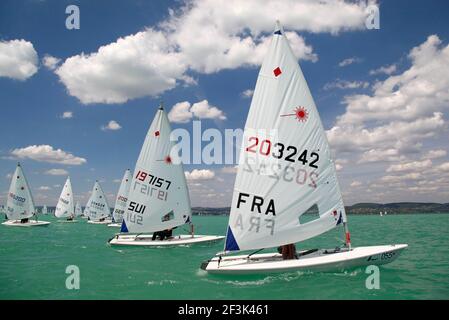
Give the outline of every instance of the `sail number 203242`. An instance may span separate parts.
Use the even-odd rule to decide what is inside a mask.
[[[319,154],[316,152],[311,152],[309,153],[307,149],[303,150],[298,150],[298,148],[294,146],[287,146],[282,143],[278,142],[272,144],[271,140],[267,139],[262,140],[254,136],[248,138],[249,145],[245,149],[246,152],[257,153],[264,156],[271,156],[277,159],[282,159],[286,161],[294,163],[297,162],[301,163],[305,166],[307,165],[312,168],[318,169]]]

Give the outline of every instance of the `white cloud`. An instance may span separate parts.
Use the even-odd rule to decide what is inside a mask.
[[[54,70],[57,68],[59,63],[60,63],[61,59],[55,57],[50,55],[46,54],[42,60],[42,62],[46,68],[47,67],[50,70]]]
[[[377,69],[373,70],[372,70],[368,73],[371,75],[385,74],[388,75],[394,74],[392,73],[396,72],[397,68],[395,64],[393,64],[389,66],[383,66]]]
[[[207,100],[203,100],[192,105],[191,109],[190,110],[193,114],[194,116],[199,118],[200,119],[211,119],[226,120],[226,116],[224,115],[223,111],[214,106],[210,105]]]
[[[363,184],[359,181],[355,180],[350,184],[350,187],[358,187],[362,185]]]
[[[47,186],[41,186],[37,189],[41,191],[46,191],[51,190],[51,187]]]
[[[339,67],[344,67],[355,63],[359,63],[363,60],[357,57],[353,57],[342,60],[339,64],[338,63]]]
[[[228,174],[236,174],[238,169],[238,166],[226,166],[221,169],[221,172]]]
[[[371,149],[364,152],[363,152],[361,156],[360,155],[359,163],[382,162],[389,162],[402,161],[406,159],[406,157],[402,155],[401,156],[398,149],[389,148],[391,149]]]
[[[254,90],[250,89],[246,89],[248,90],[243,91],[241,95],[241,96],[245,98],[249,98],[253,96]]]
[[[349,81],[338,79],[334,81],[329,83],[325,83],[324,90],[337,89],[343,89],[341,90],[348,89],[354,89],[361,88],[365,89],[369,87],[369,83],[365,81]]]
[[[185,175],[187,180],[191,181],[202,180],[209,180],[214,178],[215,176],[215,172],[211,170],[205,169],[195,169],[190,172],[189,171],[185,171]]]
[[[208,100],[203,100],[192,105],[186,101],[175,104],[172,108],[168,114],[169,120],[174,123],[186,123],[190,121],[194,117],[201,119],[212,119],[225,120],[226,117],[223,111],[216,107],[209,104]]]
[[[171,122],[176,123],[186,123],[190,121],[193,117],[193,115],[190,111],[190,107],[191,105],[189,102],[185,101],[184,102],[180,102],[175,104],[172,108],[168,114],[168,117]]]
[[[55,163],[69,165],[81,165],[86,163],[86,159],[79,157],[75,156],[60,149],[53,149],[53,147],[49,145],[32,145],[27,147],[15,149],[11,151],[11,155],[17,158],[22,159],[30,159],[42,162]]]
[[[118,130],[122,128],[115,120],[111,120],[106,126],[102,126],[101,129],[104,131],[111,130],[113,131]]]
[[[403,181],[412,180],[417,180],[422,179],[422,174],[420,173],[408,173],[408,174],[397,176],[390,175],[382,177],[380,180],[384,182],[391,183],[395,183]]]
[[[67,111],[63,113],[61,117],[63,119],[69,119],[73,117],[73,112],[69,111]]]
[[[289,31],[285,33],[289,39],[294,52],[299,59],[312,61],[316,61],[317,57],[312,48],[294,31],[325,32],[336,34],[343,31],[364,29],[366,1],[346,2],[339,0],[314,1],[310,0],[299,1],[291,0],[281,2],[274,0],[265,1],[262,6],[258,0],[239,1],[235,0],[198,0],[184,2],[181,8],[174,10],[170,9],[168,18],[157,26],[145,30],[119,39],[112,43],[104,45],[95,52],[88,54],[83,53],[68,58],[55,71],[71,96],[77,97],[83,104],[98,103],[123,103],[130,99],[146,96],[156,96],[175,87],[180,83],[191,84],[196,82],[187,74],[191,71],[208,74],[227,69],[260,65],[271,37],[266,35],[273,31],[274,21],[277,17]]]
[[[415,161],[403,163],[392,165],[385,171],[390,172],[396,172],[411,171],[415,170],[417,171],[421,171],[424,169],[430,168],[432,165],[432,161],[430,160],[426,160],[422,161]]]
[[[6,77],[18,80],[26,80],[37,72],[38,68],[38,56],[31,42],[22,39],[17,41],[17,40],[4,41],[0,41],[0,77]]]
[[[61,176],[65,176],[69,174],[69,172],[67,170],[63,169],[51,169],[44,172],[44,173],[48,175]]]
[[[425,154],[423,158],[426,159],[434,159],[441,158],[447,155],[447,154],[446,150],[440,149],[436,150],[430,150]]]

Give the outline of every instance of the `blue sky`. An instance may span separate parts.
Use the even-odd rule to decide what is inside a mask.
[[[182,1],[28,1],[0,1],[0,100],[1,120],[0,133],[0,203],[4,202],[10,181],[9,177],[18,159],[22,162],[37,204],[55,205],[66,176],[62,169],[70,174],[77,198],[84,204],[95,180],[100,180],[111,206],[125,168],[133,169],[147,130],[160,101],[164,101],[168,113],[176,103],[188,102],[190,106],[203,101],[203,113],[192,114],[193,119],[200,119],[203,128],[243,128],[251,99],[241,93],[254,88],[264,47],[263,42],[279,17],[288,32],[319,110],[339,167],[338,173],[347,205],[358,202],[429,201],[447,202],[449,198],[449,160],[447,154],[447,121],[449,72],[445,72],[449,63],[449,4],[445,1],[380,1],[380,30],[367,30],[363,23],[365,2],[326,1],[318,11],[312,1],[293,1],[305,12],[300,12],[288,1],[270,1],[262,8],[253,1],[192,1],[187,4]],[[193,206],[230,206],[235,173],[224,165],[186,165]],[[65,27],[66,7],[74,3],[80,8],[80,30],[69,30]],[[172,128],[192,129],[191,119],[172,122]],[[111,120],[119,123],[119,130],[104,129]],[[16,70],[22,62],[32,68]],[[243,39],[252,40],[249,52]],[[63,112],[71,112],[72,117],[63,119]],[[45,56],[57,58],[52,65]],[[363,109],[370,104],[375,110]]]

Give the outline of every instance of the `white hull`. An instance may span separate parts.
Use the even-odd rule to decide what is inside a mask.
[[[101,225],[107,224],[111,224],[112,222],[112,220],[97,221],[89,220],[88,219],[88,223],[93,224],[103,224]]]
[[[166,246],[178,246],[194,244],[200,243],[213,242],[221,240],[225,238],[224,236],[204,235],[196,235],[193,237],[190,235],[177,235],[167,240],[152,240],[152,235],[122,235],[120,234],[108,241],[112,245],[137,246],[157,247]]]
[[[47,226],[51,223],[47,221],[43,221],[29,220],[29,221],[25,223],[21,223],[20,220],[9,220],[7,221],[2,223],[2,224],[7,226],[22,227],[42,226]]]
[[[202,263],[201,268],[206,271],[213,274],[251,274],[289,272],[298,271],[333,271],[371,265],[380,265],[389,263],[393,261],[398,257],[402,250],[409,246],[406,244],[372,246],[353,248],[351,251],[342,249],[339,253],[333,250],[320,250],[307,254],[303,255],[306,251],[301,251],[299,259],[287,260],[283,260],[281,254],[275,253],[257,254],[251,255],[248,260],[248,255],[230,256],[224,256],[219,263],[219,257],[215,257],[208,261]]]
[[[111,227],[116,227],[120,228],[122,224],[120,223],[111,223],[106,226]]]

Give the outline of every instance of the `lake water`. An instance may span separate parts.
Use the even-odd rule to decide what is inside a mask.
[[[78,223],[61,223],[51,216],[41,216],[41,220],[52,221],[48,227],[14,228],[0,225],[0,299],[449,299],[449,214],[438,214],[424,215],[415,214],[411,215],[366,216],[349,216],[353,246],[376,245],[408,242],[409,246],[395,262],[380,268],[380,290],[366,290],[365,282],[368,275],[363,268],[343,272],[325,273],[299,272],[275,275],[241,276],[212,276],[199,269],[200,263],[223,249],[223,241],[212,245],[168,248],[111,247],[106,242],[119,229],[89,224],[81,218]],[[228,218],[224,216],[193,216],[198,234],[224,234]],[[298,250],[310,248],[331,248],[341,243],[343,236],[343,229],[336,229],[319,237],[297,244]],[[80,290],[66,290],[66,268],[70,265],[77,265],[80,271]]]

